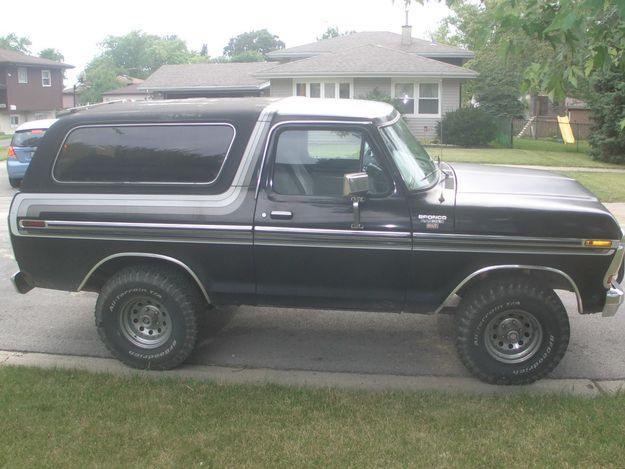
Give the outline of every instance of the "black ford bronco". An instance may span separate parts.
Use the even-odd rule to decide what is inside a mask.
[[[622,301],[624,238],[618,223],[597,198],[572,179],[544,171],[433,162],[395,110],[387,104],[350,100],[247,98],[106,104],[62,118],[46,132],[10,210],[9,221],[12,243],[20,271],[12,277],[18,292],[25,293],[34,287],[99,293],[95,314],[99,334],[114,356],[134,368],[169,369],[182,363],[194,349],[200,318],[222,304],[237,304],[428,313],[452,312],[457,320],[457,352],[469,371],[486,382],[505,384],[526,384],[549,374],[563,357],[570,337],[567,312],[555,290],[574,292],[577,313],[614,315]]]

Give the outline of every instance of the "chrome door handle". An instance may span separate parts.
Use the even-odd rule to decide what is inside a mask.
[[[270,215],[272,219],[274,219],[289,220],[293,218],[293,213],[290,211],[271,211]]]

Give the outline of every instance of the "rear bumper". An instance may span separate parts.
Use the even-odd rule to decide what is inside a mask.
[[[7,160],[7,171],[9,179],[23,179],[23,178],[30,163],[22,163],[12,158]]]
[[[606,300],[604,308],[602,312],[602,317],[610,317],[614,316],[617,312],[619,308],[625,301],[625,294],[620,284],[613,282],[611,287],[606,294]]]
[[[11,281],[16,291],[21,294],[25,294],[32,290],[34,287],[27,277],[23,272],[19,271],[11,276]]]

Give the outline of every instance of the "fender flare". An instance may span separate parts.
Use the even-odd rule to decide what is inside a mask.
[[[512,265],[499,265],[484,267],[472,273],[462,280],[451,292],[435,312],[436,315],[441,312],[445,307],[450,305],[458,292],[474,278],[484,273],[500,270],[532,270],[552,273],[563,277],[570,285],[576,296],[578,313],[583,315],[583,307],[582,298],[579,289],[573,279],[566,273],[561,270],[555,268],[543,266],[511,264]]]
[[[146,258],[157,259],[169,262],[183,268],[191,277],[196,283],[202,294],[209,304],[212,304],[209,296],[203,284],[193,270],[180,260],[164,255],[151,253],[131,252],[125,252],[121,253],[117,253],[106,257],[102,259],[91,268],[76,290],[81,292],[93,274],[103,265],[109,261],[115,259],[127,257]]]

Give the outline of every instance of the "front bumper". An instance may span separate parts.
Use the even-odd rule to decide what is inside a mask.
[[[25,294],[32,290],[34,287],[32,283],[24,273],[19,271],[11,276],[11,281],[16,291],[21,294]]]
[[[606,294],[606,300],[604,308],[602,312],[602,317],[610,317],[614,316],[617,312],[619,308],[625,301],[625,294],[620,284],[613,282],[611,287]]]

